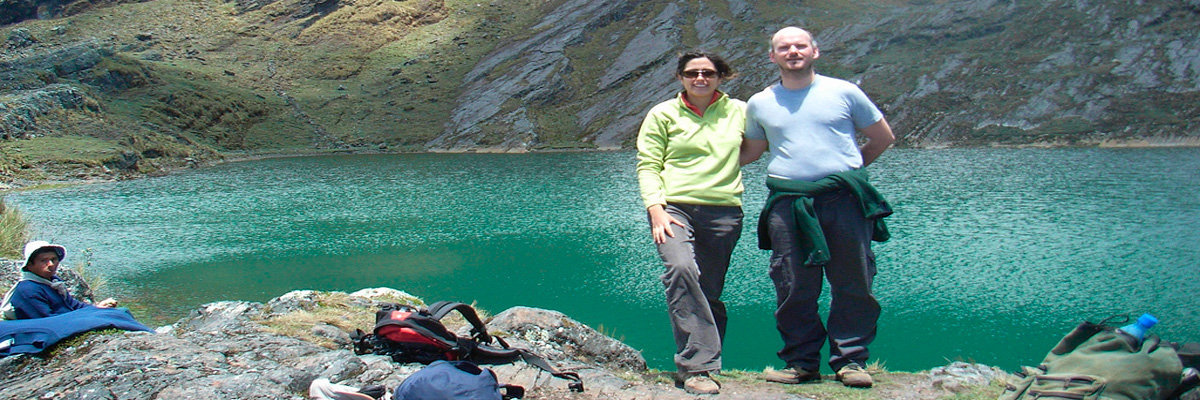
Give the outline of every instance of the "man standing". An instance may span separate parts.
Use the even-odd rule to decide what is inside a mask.
[[[874,382],[863,366],[869,355],[867,346],[874,340],[880,308],[870,289],[876,270],[870,242],[887,240],[887,232],[881,218],[891,214],[890,207],[867,181],[866,173],[861,170],[884,152],[895,138],[881,112],[855,84],[814,73],[814,62],[820,57],[817,43],[806,29],[786,26],[771,38],[770,60],[779,66],[781,81],[749,98],[745,134],[740,160],[743,165],[755,161],[769,148],[766,183],[771,192],[759,220],[759,248],[772,250],[769,272],[777,292],[776,322],[785,346],[778,353],[788,368],[765,373],[766,380],[785,383],[799,383],[819,380],[820,349],[827,339],[831,348],[829,362],[839,381],[849,387],[870,387]],[[832,297],[827,325],[822,323],[817,304],[824,278],[829,280]],[[859,148],[856,135],[864,136],[866,143]]]

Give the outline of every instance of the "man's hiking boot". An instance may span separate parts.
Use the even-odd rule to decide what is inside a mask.
[[[873,380],[870,374],[860,365],[856,363],[850,363],[839,369],[836,374],[836,379],[848,387],[863,388],[869,388],[873,386]]]
[[[797,384],[811,382],[816,382],[822,379],[818,371],[812,371],[799,367],[790,367],[782,370],[767,370],[763,372],[764,379],[771,382],[790,384]]]
[[[688,377],[683,383],[683,387],[686,392],[693,394],[719,394],[720,383],[716,381],[706,374],[698,374]]]

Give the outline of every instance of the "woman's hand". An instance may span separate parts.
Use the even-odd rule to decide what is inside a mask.
[[[678,225],[682,227],[684,224],[666,212],[662,205],[653,205],[647,209],[650,219],[652,236],[655,244],[662,244],[666,242],[667,237],[675,237],[670,224]]]
[[[117,305],[117,301],[115,299],[111,298],[107,298],[95,304],[96,307],[105,308],[111,308],[116,306]]]

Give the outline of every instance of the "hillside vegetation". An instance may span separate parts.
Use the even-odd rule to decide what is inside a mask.
[[[229,158],[265,154],[346,151],[524,151],[627,148],[646,109],[679,89],[671,76],[674,57],[682,50],[702,47],[725,55],[742,74],[723,88],[742,99],[773,82],[775,71],[766,59],[766,38],[782,25],[803,25],[817,33],[822,52],[818,72],[858,82],[883,108],[904,146],[927,147],[992,145],[1021,146],[1200,145],[1200,0],[1049,0],[1045,1],[957,0],[820,0],[784,3],[767,1],[565,0],[466,1],[454,0],[1,0],[0,5],[0,185],[20,186],[39,181],[137,176]]]

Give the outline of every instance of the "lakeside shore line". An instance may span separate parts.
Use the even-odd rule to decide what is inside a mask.
[[[385,302],[424,306],[423,300],[392,288],[369,288],[350,293],[295,290],[266,302],[222,301],[198,305],[189,315],[170,325],[158,326],[155,333],[105,332],[85,334],[62,342],[39,355],[17,355],[0,359],[0,397],[75,398],[180,398],[233,399],[259,398],[302,399],[312,381],[322,378],[357,388],[376,383],[392,389],[423,366],[419,364],[399,364],[384,356],[354,353],[350,333],[357,329],[371,329],[375,310]],[[557,311],[517,306],[486,318],[489,329],[516,347],[532,349],[563,370],[576,372],[585,380],[585,393],[568,392],[566,383],[522,362],[485,366],[495,371],[501,382],[525,386],[528,399],[695,399],[673,384],[671,372],[648,369],[639,351]],[[953,361],[945,366],[917,372],[897,372],[874,367],[878,385],[871,389],[847,389],[828,375],[820,384],[788,385],[766,382],[757,371],[722,371],[722,394],[704,398],[721,399],[813,400],[818,399],[996,399],[1009,375],[991,366]],[[0,261],[0,288],[14,283],[19,261]],[[91,293],[85,282],[79,281],[79,292]],[[468,324],[451,325],[464,335]]]
[[[101,183],[166,175],[183,170],[208,167],[229,163],[281,158],[291,158],[336,155],[391,155],[414,154],[510,154],[625,151],[631,149],[615,148],[564,148],[536,149],[485,147],[466,149],[434,149],[423,151],[396,151],[365,148],[339,149],[307,149],[288,151],[238,152],[221,153],[219,158],[200,161],[181,162],[164,166],[159,170],[145,173],[133,171],[113,171],[103,166],[81,167],[39,180],[22,179],[9,176],[0,176],[0,195],[9,192],[95,183]],[[904,149],[939,150],[961,148],[996,148],[1029,149],[1078,148],[1125,149],[1188,148],[1200,147],[1200,137],[1137,138],[1117,140],[1105,140],[1085,145],[1057,142],[1047,142],[1015,144],[948,145],[932,144],[898,147]]]
[[[199,168],[204,168],[231,163],[271,159],[311,157],[337,155],[393,155],[416,154],[512,154],[619,151],[625,150],[618,148],[592,149],[588,148],[533,150],[505,149],[500,148],[478,148],[480,149],[423,151],[389,151],[374,149],[345,149],[311,150],[288,152],[269,151],[258,153],[225,153],[219,158],[200,161],[193,161],[164,166],[159,170],[146,173],[131,171],[114,171],[103,166],[75,168],[71,173],[60,173],[46,179],[34,180],[0,176],[0,195],[14,191],[34,190],[84,184],[113,182],[117,181],[169,175],[180,171]]]

